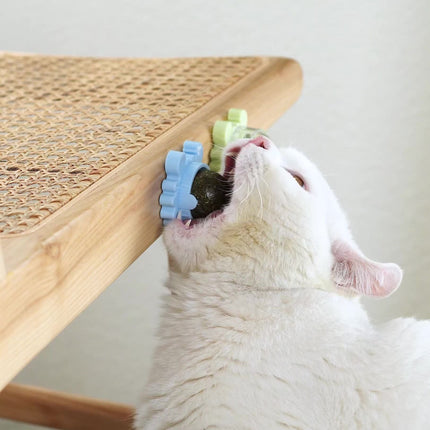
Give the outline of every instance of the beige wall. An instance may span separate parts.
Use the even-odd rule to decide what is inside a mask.
[[[372,258],[399,263],[405,270],[403,286],[393,297],[383,301],[367,301],[366,305],[377,320],[406,314],[430,318],[430,286],[427,275],[430,264],[430,176],[428,172],[430,164],[430,59],[428,48],[430,44],[430,4],[427,0],[401,1],[368,0],[356,1],[232,1],[200,2],[188,0],[164,1],[125,0],[119,1],[93,0],[53,1],[18,0],[1,3],[0,24],[0,49],[57,54],[123,56],[180,56],[257,54],[291,56],[299,60],[304,68],[305,84],[301,100],[270,130],[273,140],[280,144],[292,143],[306,152],[324,171],[350,217],[353,231],[364,252]],[[84,313],[18,376],[19,381],[125,402],[134,402],[147,374],[158,312],[159,298],[166,273],[166,255],[158,241],[140,258]],[[31,428],[0,421],[0,430]]]

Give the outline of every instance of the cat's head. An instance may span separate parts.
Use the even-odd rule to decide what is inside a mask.
[[[387,296],[399,286],[403,274],[397,265],[374,262],[364,256],[353,241],[346,218],[329,186],[315,165],[300,152],[292,148],[279,149],[264,136],[250,140],[240,140],[226,147],[224,161],[224,176],[234,182],[231,201],[222,212],[191,224],[176,219],[165,228],[164,237],[168,252],[171,271],[187,275],[191,273],[216,273],[219,280],[258,289],[271,289],[315,287],[331,291],[346,292],[377,296]]]

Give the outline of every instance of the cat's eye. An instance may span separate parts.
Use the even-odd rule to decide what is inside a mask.
[[[299,186],[307,191],[308,191],[308,189],[304,179],[299,175],[295,172],[285,167],[284,168],[285,172],[286,171],[295,179]]]
[[[294,174],[292,175],[293,177],[299,185],[299,186],[303,188],[305,185],[304,180],[299,176]]]

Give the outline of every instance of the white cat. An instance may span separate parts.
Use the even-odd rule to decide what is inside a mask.
[[[366,258],[353,241],[344,215],[333,193],[316,167],[299,152],[291,148],[278,150],[266,137],[236,142],[226,150],[225,174],[234,180],[231,203],[217,216],[189,225],[176,219],[165,229],[164,238],[168,250],[170,273],[167,285],[171,293],[166,299],[152,370],[135,422],[135,429],[204,429],[385,430],[430,429],[430,322],[411,319],[397,319],[381,325],[372,325],[358,300],[358,295],[387,296],[399,286],[403,274],[397,265],[376,263]]]

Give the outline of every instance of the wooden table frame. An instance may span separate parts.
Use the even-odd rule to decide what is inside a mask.
[[[168,150],[181,148],[183,141],[188,139],[204,142],[206,161],[210,146],[210,131],[214,121],[223,118],[230,107],[239,107],[248,111],[250,125],[267,128],[295,102],[301,92],[302,78],[300,66],[291,59],[264,57],[257,68],[155,140],[148,146],[120,165],[76,198],[66,210],[59,210],[29,234],[14,238],[0,239],[0,389],[6,386],[0,394],[0,417],[62,429],[130,429],[132,407],[73,396],[42,389],[11,384],[7,385],[22,368],[78,315],[139,256],[161,233],[158,200],[161,182],[164,176],[163,163]]]

